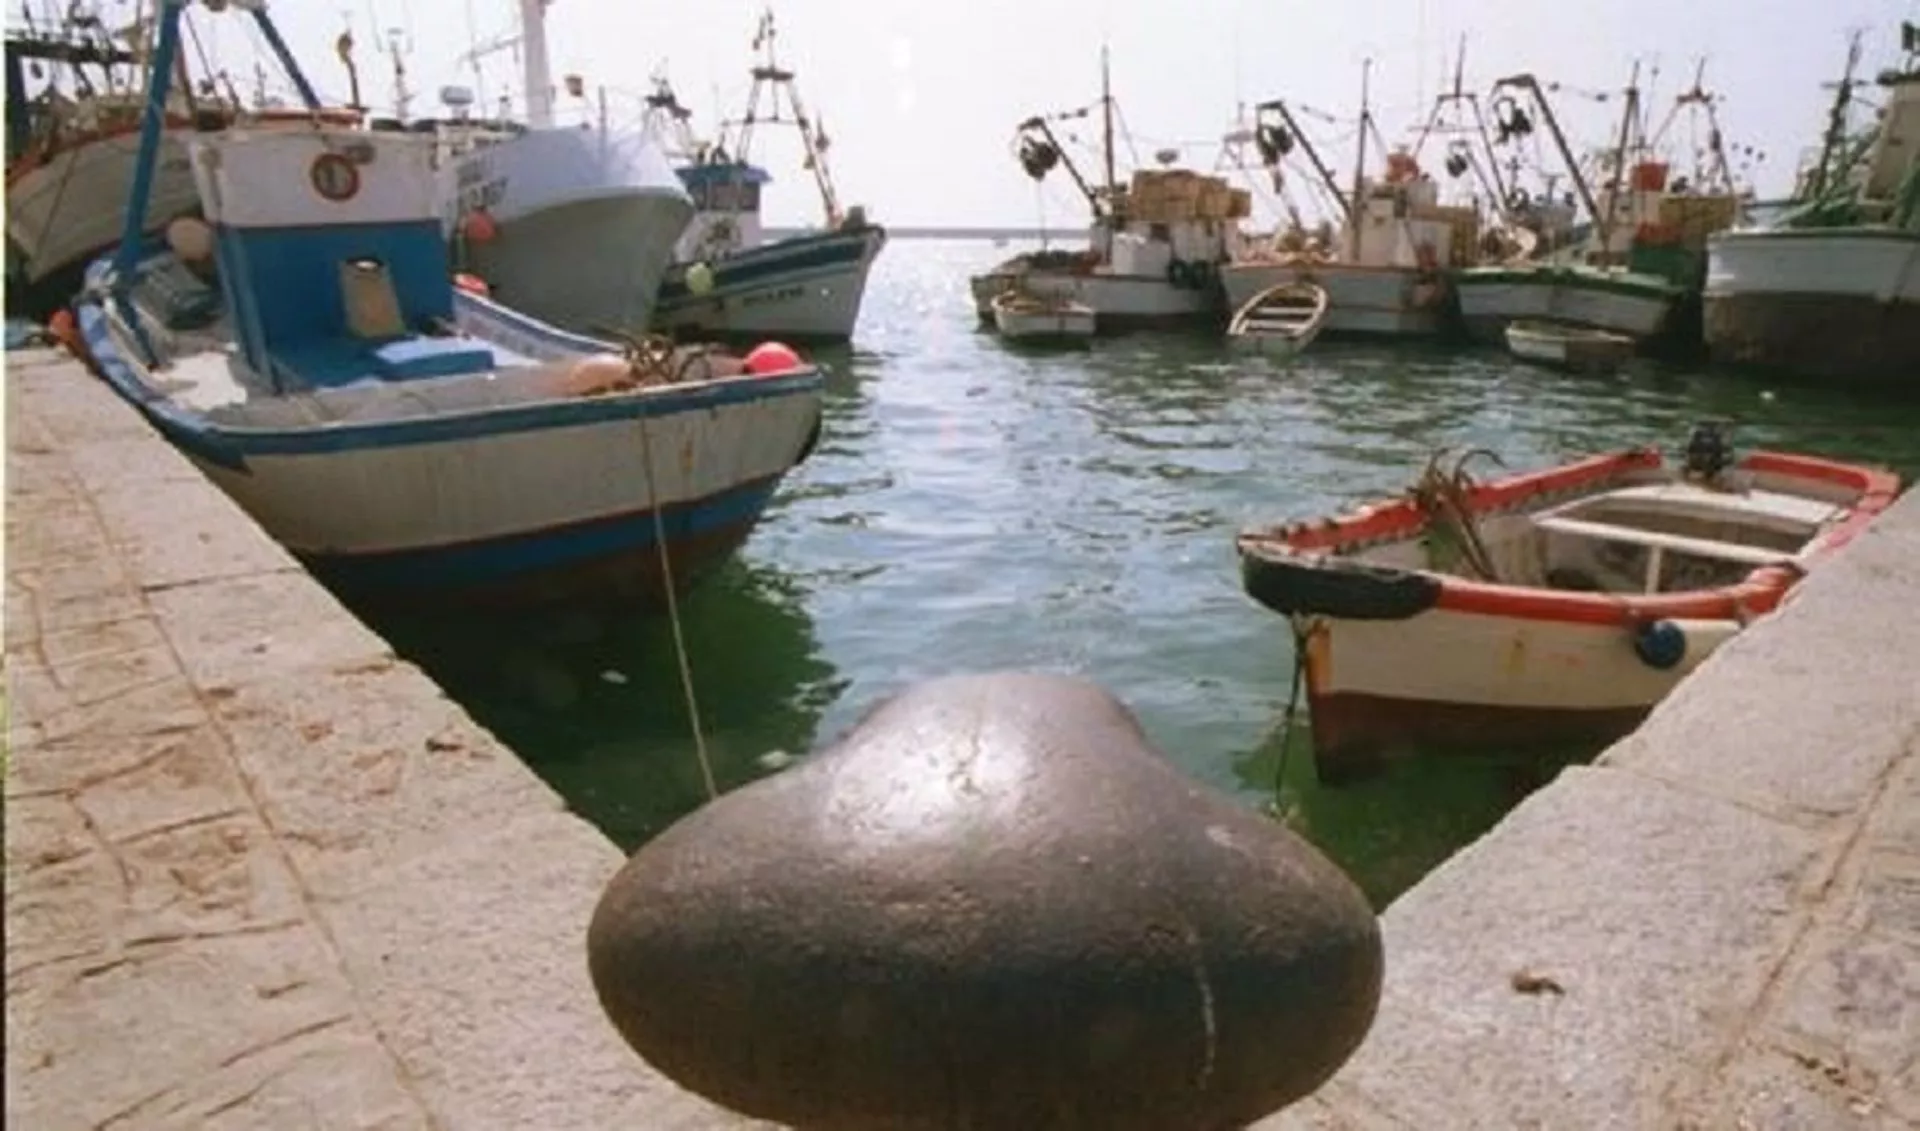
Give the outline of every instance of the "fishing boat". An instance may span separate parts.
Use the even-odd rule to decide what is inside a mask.
[[[1703,300],[1706,349],[1715,361],[1819,379],[1920,389],[1920,25],[1903,25],[1906,63],[1878,76],[1886,95],[1874,128],[1850,135],[1846,127],[1860,45],[1856,36],[1820,154],[1807,172],[1797,200],[1770,225],[1722,232],[1710,242]]]
[[[853,337],[871,268],[887,241],[887,232],[858,205],[843,209],[827,163],[830,141],[821,121],[810,116],[801,102],[793,71],[776,60],[773,15],[763,12],[754,42],[762,57],[754,68],[744,116],[714,144],[701,141],[691,130],[691,112],[681,104],[664,75],[656,75],[647,103],[647,128],[662,141],[696,207],[694,216],[679,240],[661,286],[653,325],[683,338],[777,338],[789,342],[842,343]],[[823,229],[769,240],[762,225],[761,199],[771,174],[750,160],[755,125],[792,123],[799,134],[825,219]]]
[[[1894,500],[1900,482],[1891,472],[1787,452],[1733,453],[1721,426],[1697,426],[1676,465],[1651,447],[1595,456],[1555,468],[1480,483],[1438,455],[1411,492],[1334,517],[1244,531],[1237,538],[1244,588],[1256,602],[1290,619],[1306,693],[1317,772],[1324,781],[1347,779],[1404,753],[1493,752],[1607,742],[1629,731],[1685,676],[1754,619],[1774,609],[1799,578],[1855,536]]]
[[[1251,214],[1251,193],[1231,187],[1224,178],[1172,166],[1178,151],[1159,153],[1164,167],[1135,169],[1129,184],[1119,182],[1113,138],[1116,107],[1109,80],[1107,53],[1101,55],[1102,177],[1091,181],[1073,160],[1053,123],[1088,117],[1094,107],[1031,117],[1016,127],[1015,150],[1022,168],[1037,184],[1063,166],[1087,204],[1091,217],[1084,249],[1048,248],[1014,255],[968,281],[980,323],[993,325],[993,299],[1012,285],[1033,294],[1058,294],[1093,309],[1102,332],[1220,323],[1224,317],[1218,270],[1239,244],[1238,222]]]
[[[522,66],[523,120],[478,122],[468,116],[473,93],[456,85],[440,92],[450,118],[411,122],[407,128],[437,133],[453,174],[445,196],[445,218],[461,268],[486,280],[495,296],[517,310],[564,329],[593,335],[609,328],[637,332],[651,324],[659,291],[677,242],[694,213],[694,204],[659,145],[639,124],[621,125],[608,120],[604,91],[594,106],[582,75],[564,76],[569,105],[562,107],[552,77],[545,28],[546,0],[519,0],[519,35],[473,49],[464,60],[477,68],[482,55],[510,47],[518,53]]]
[[[1578,325],[1535,321],[1515,321],[1506,327],[1504,335],[1507,348],[1515,357],[1541,365],[1587,374],[1613,373],[1636,353],[1636,342],[1632,337]]]
[[[1290,355],[1305,349],[1318,335],[1327,320],[1329,305],[1326,289],[1310,283],[1296,282],[1276,285],[1257,294],[1238,309],[1229,324],[1228,339],[1236,347],[1276,355]]]
[[[31,316],[43,317],[66,303],[78,288],[86,265],[117,240],[137,154],[150,29],[138,22],[112,29],[87,4],[75,4],[57,21],[45,27],[32,25],[8,30],[4,43],[7,124],[6,234],[12,260],[9,281],[25,293],[11,297]],[[231,92],[217,93],[183,84],[163,107],[163,131],[142,231],[154,234],[175,217],[196,212],[198,202],[184,139],[245,120],[256,129],[289,121],[304,125],[315,112],[288,112],[262,104],[245,109]],[[329,107],[316,112],[332,125],[352,125],[361,119],[357,110]]]
[[[1364,70],[1354,178],[1346,189],[1338,184],[1284,99],[1261,104],[1255,129],[1256,143],[1268,164],[1278,172],[1282,159],[1298,150],[1342,213],[1338,235],[1330,223],[1311,234],[1298,221],[1277,233],[1268,244],[1241,249],[1219,273],[1229,306],[1238,310],[1268,288],[1287,283],[1315,283],[1328,293],[1330,305],[1324,332],[1343,336],[1424,337],[1439,334],[1450,311],[1446,272],[1478,245],[1477,213],[1471,208],[1441,206],[1438,184],[1405,148],[1390,154],[1382,177],[1366,173],[1367,148],[1380,142],[1368,95],[1370,68]]]
[[[540,599],[606,593],[641,599],[689,584],[748,537],[785,473],[808,455],[820,430],[822,375],[779,346],[742,359],[647,338],[616,354],[605,342],[565,332],[452,284],[439,209],[442,176],[432,136],[315,126],[304,130],[228,131],[192,139],[193,166],[209,222],[176,221],[163,244],[145,240],[131,221],[114,256],[95,262],[76,310],[85,344],[104,379],[278,541],[342,593],[415,601],[448,598]],[[167,92],[184,0],[166,0],[150,82],[155,101]],[[127,216],[142,214],[159,128],[149,119]]]
[[[1084,344],[1095,334],[1097,317],[1091,307],[1062,295],[1038,295],[1015,289],[1009,289],[995,296],[992,303],[995,328],[1003,338],[1024,344]]]
[[[1620,133],[1597,183],[1576,160],[1540,80],[1530,73],[1510,76],[1496,83],[1498,135],[1503,143],[1517,144],[1534,135],[1534,120],[1525,107],[1530,103],[1567,167],[1565,171],[1590,220],[1584,237],[1549,257],[1462,267],[1452,276],[1462,322],[1469,335],[1487,342],[1499,342],[1508,324],[1517,320],[1541,320],[1589,327],[1632,338],[1637,348],[1690,343],[1698,337],[1698,296],[1708,238],[1736,223],[1743,199],[1735,189],[1712,94],[1703,88],[1698,70],[1692,87],[1680,94],[1664,123],[1649,135],[1639,128],[1644,115],[1636,75],[1626,88]],[[1674,176],[1670,164],[1652,156],[1682,111],[1705,114],[1706,159],[1691,178]]]

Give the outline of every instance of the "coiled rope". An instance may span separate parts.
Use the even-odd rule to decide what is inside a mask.
[[[1496,453],[1484,448],[1475,448],[1459,453],[1448,470],[1442,470],[1442,461],[1454,453],[1444,449],[1432,453],[1419,478],[1408,491],[1412,501],[1428,518],[1429,527],[1437,532],[1453,535],[1457,541],[1466,565],[1483,581],[1499,582],[1495,564],[1480,535],[1472,510],[1471,493],[1476,481],[1464,470],[1467,460],[1481,455],[1498,466],[1505,466]]]

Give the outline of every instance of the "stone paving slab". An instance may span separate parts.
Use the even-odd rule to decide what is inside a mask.
[[[1844,553],[1805,582],[1787,606],[1721,650],[1595,767],[1569,770],[1403,896],[1383,915],[1387,978],[1377,1025],[1357,1055],[1313,1100],[1261,1123],[1261,1129],[1479,1128],[1815,1129],[1920,1127],[1920,612],[1920,495],[1909,495]]]
[[[7,663],[10,757],[6,789],[6,1123],[39,1131],[165,1129],[721,1128],[746,1123],[663,1082],[627,1050],[600,1013],[585,970],[585,920],[622,855],[427,680],[355,619],[104,387],[59,355],[38,351],[7,355]]]

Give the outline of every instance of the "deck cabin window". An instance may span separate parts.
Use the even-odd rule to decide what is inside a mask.
[[[702,183],[691,193],[698,208],[704,211],[747,212],[758,212],[760,205],[760,185],[751,182],[732,180],[717,180]]]

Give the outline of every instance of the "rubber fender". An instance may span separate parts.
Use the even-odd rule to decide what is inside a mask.
[[[1662,671],[1681,669],[1689,671],[1698,666],[1720,646],[1742,629],[1737,621],[1725,619],[1690,619],[1664,618],[1642,623],[1633,630],[1632,643],[1637,657],[1650,667]]]
[[[1309,560],[1242,552],[1242,583],[1246,593],[1265,607],[1283,614],[1315,614],[1350,620],[1403,620],[1434,607],[1443,583],[1430,574],[1372,566],[1337,558]]]

